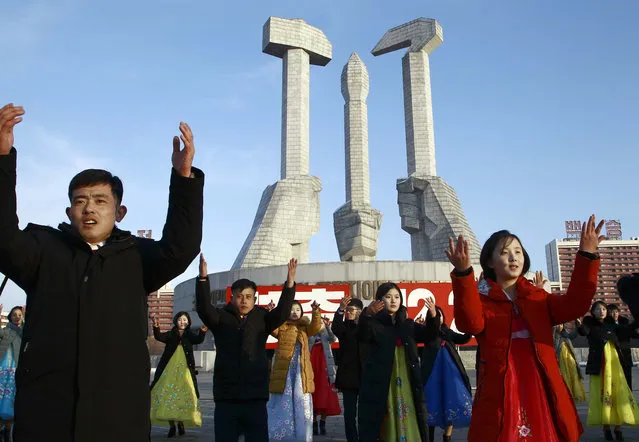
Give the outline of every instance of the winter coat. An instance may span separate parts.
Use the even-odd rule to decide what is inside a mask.
[[[357,391],[360,387],[360,378],[365,358],[365,344],[359,342],[357,335],[357,322],[344,319],[344,313],[338,310],[335,314],[331,325],[331,329],[339,341],[339,355],[335,383],[335,387],[341,390],[348,390]]]
[[[269,364],[266,354],[266,342],[270,333],[281,325],[289,317],[295,294],[295,287],[289,288],[285,285],[277,306],[270,312],[264,308],[256,306],[242,319],[236,307],[231,302],[221,308],[212,306],[209,279],[198,279],[196,283],[196,306],[197,312],[202,321],[213,333],[216,345],[216,357],[213,378],[213,393],[215,402],[234,401],[269,400]]]
[[[576,362],[578,362],[575,353],[574,347],[572,341],[578,334],[576,328],[569,332],[565,328],[565,326],[561,332],[559,332],[556,325],[553,329],[554,346],[557,358],[559,359],[561,357],[561,353],[562,343],[566,343],[569,351],[572,355]],[[582,371],[578,363],[576,365],[577,371],[579,378],[583,379]]]
[[[336,366],[332,350],[331,345],[336,342],[336,337],[330,328],[322,327],[318,333],[309,338],[309,349],[311,352],[318,336],[320,338],[324,356],[329,383],[329,385],[333,385],[335,383],[336,375]]]
[[[71,225],[61,224],[58,229],[30,224],[23,230],[19,230],[16,212],[16,153],[14,149],[9,155],[0,155],[0,271],[10,277],[27,295],[26,321],[23,330],[22,350],[16,376],[17,393],[15,401],[15,439],[24,442],[39,442],[52,439],[79,442],[138,442],[150,439],[150,360],[147,345],[147,295],[181,274],[198,254],[201,238],[204,176],[201,171],[192,168],[195,178],[184,178],[172,169],[166,222],[160,241],[137,237],[115,227],[103,246],[94,252]]]
[[[617,324],[609,317],[604,318],[603,322],[598,320],[591,316],[586,316],[583,320],[582,324],[578,329],[579,334],[587,337],[589,348],[588,358],[586,368],[586,373],[590,375],[600,375],[603,361],[603,352],[605,344],[609,341],[614,344],[622,367],[632,367],[632,361],[631,354],[624,352],[624,349],[620,342],[620,336],[629,340],[629,336],[633,330],[637,328],[637,324]]]
[[[13,358],[17,365],[19,361],[21,344],[22,340],[22,330],[18,331],[14,328],[18,327],[9,323],[6,327],[0,329],[0,361],[4,358],[7,351],[11,348],[11,344],[13,344]]]
[[[480,294],[472,271],[451,273],[454,296],[454,311],[457,329],[475,336],[481,348],[478,386],[475,396],[468,440],[472,442],[490,442],[498,440],[503,424],[505,384],[511,336],[511,328],[515,304],[528,325],[540,368],[540,373],[548,386],[551,413],[556,419],[556,429],[560,438],[569,442],[576,442],[584,431],[574,404],[560,372],[553,344],[552,326],[573,320],[583,315],[589,309],[596,290],[599,260],[596,255],[578,252],[570,284],[565,295],[554,295],[536,287],[521,276],[516,284],[517,298],[514,304],[497,284],[489,280],[490,289],[486,296]]]
[[[180,337],[177,327],[173,327],[170,331],[162,333],[159,327],[153,327],[154,338],[158,341],[166,344],[164,351],[161,357],[155,372],[154,379],[150,388],[153,389],[154,385],[158,382],[164,370],[180,344],[185,354],[187,365],[195,387],[197,397],[200,398],[197,381],[197,372],[195,368],[195,361],[193,351],[193,345],[201,344],[205,340],[206,333],[201,330],[195,331],[189,328],[186,329]]]
[[[361,380],[359,393],[358,416],[359,437],[361,442],[373,442],[378,440],[384,418],[387,412],[387,403],[390,387],[397,340],[400,339],[405,350],[406,362],[409,371],[413,401],[422,442],[428,442],[427,413],[416,342],[425,343],[435,339],[439,326],[440,316],[427,318],[426,325],[421,325],[406,317],[406,308],[400,307],[394,323],[388,313],[382,311],[373,316],[360,315],[357,333],[359,341],[369,345],[369,355],[364,365]]]
[[[444,349],[448,351],[460,372],[468,391],[471,392],[471,385],[462,361],[458,352],[454,346],[468,343],[472,337],[470,334],[464,334],[456,333],[443,323],[435,339],[425,344],[422,350],[421,367],[422,378],[424,385],[427,383],[440,350]]]
[[[278,339],[278,346],[274,355],[269,388],[269,393],[283,393],[285,388],[286,380],[296,345],[299,342],[301,346],[300,358],[303,393],[312,393],[315,391],[314,380],[314,375],[310,359],[309,339],[308,337],[318,333],[321,328],[322,323],[320,309],[313,311],[311,320],[304,316],[298,320],[293,321],[288,320],[277,329],[270,334]]]

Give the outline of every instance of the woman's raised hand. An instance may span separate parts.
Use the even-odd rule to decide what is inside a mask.
[[[543,289],[545,284],[547,281],[544,277],[542,271],[536,271],[534,276],[533,278],[533,282],[536,287]]]
[[[599,244],[606,237],[600,234],[604,224],[604,220],[602,220],[595,226],[596,220],[594,214],[590,216],[587,222],[582,225],[582,231],[580,241],[579,250],[589,253],[595,253]]]
[[[425,298],[425,305],[431,318],[435,318],[437,315],[436,307],[435,305],[435,301],[431,298]]]
[[[370,303],[364,312],[366,316],[372,316],[376,314],[384,308],[384,303],[380,300],[375,300]]]
[[[452,237],[449,238],[449,250],[446,250],[446,254],[449,260],[456,270],[460,272],[468,270],[471,266],[468,242],[464,239],[463,235],[459,235],[456,245]]]

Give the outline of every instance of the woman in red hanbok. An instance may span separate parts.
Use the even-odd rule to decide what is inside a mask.
[[[565,295],[552,295],[522,277],[530,268],[530,260],[518,237],[505,230],[494,233],[481,249],[480,260],[485,279],[478,286],[475,282],[467,240],[460,236],[456,245],[450,239],[450,250],[446,253],[455,268],[451,275],[453,283],[455,319],[459,331],[475,335],[481,349],[477,387],[468,438],[469,442],[541,442],[577,442],[583,431],[574,403],[560,372],[553,344],[552,326],[573,320],[583,315],[589,308],[596,289],[599,260],[595,254],[601,235],[602,221],[595,227],[594,215],[584,224],[570,285]]]

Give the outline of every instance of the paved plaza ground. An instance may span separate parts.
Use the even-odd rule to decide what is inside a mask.
[[[214,402],[212,396],[212,373],[204,373],[197,376],[201,395],[200,403],[202,410],[203,428],[187,429],[187,434],[172,440],[187,442],[209,442],[214,441],[214,422],[213,418],[214,412]],[[323,442],[347,441],[344,435],[343,418],[339,417],[328,417],[327,422],[327,436],[314,436],[314,441]],[[601,428],[587,428],[581,441],[585,442],[604,441]],[[167,440],[166,435],[168,431],[168,427],[153,426],[151,441],[156,442]],[[623,428],[625,440],[639,442],[639,427],[629,428]],[[467,429],[456,429],[453,433],[453,441],[467,441]],[[587,413],[587,404],[578,404],[578,410],[583,423],[585,422]],[[639,368],[633,368],[633,377],[636,381],[639,377]],[[475,371],[469,371],[469,376],[474,385]],[[435,441],[442,441],[441,434],[437,429]],[[635,397],[639,397],[637,389],[634,389]],[[588,378],[584,384],[588,391]]]

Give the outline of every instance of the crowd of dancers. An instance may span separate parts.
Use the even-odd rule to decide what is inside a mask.
[[[311,320],[303,316],[302,306],[293,299],[296,262],[291,260],[285,291],[277,307],[269,309],[252,306],[242,309],[235,297],[247,285],[255,302],[255,283],[243,280],[234,283],[232,302],[221,310],[211,306],[205,260],[201,256],[197,298],[198,312],[215,336],[219,358],[231,357],[225,353],[231,331],[219,321],[220,310],[240,313],[232,322],[242,337],[242,324],[255,308],[284,321],[262,330],[261,343],[265,343],[266,331],[278,339],[268,390],[271,396],[261,395],[267,409],[261,430],[240,418],[215,422],[216,438],[235,441],[241,432],[253,440],[285,440],[310,441],[315,434],[325,434],[325,416],[340,414],[336,388],[343,394],[345,432],[348,441],[433,441],[436,427],[442,428],[442,440],[451,440],[453,428],[470,426],[468,437],[470,441],[577,441],[584,431],[574,404],[587,400],[582,375],[571,341],[579,333],[588,337],[589,351],[586,373],[590,375],[590,398],[587,425],[603,427],[605,440],[623,440],[621,425],[639,425],[639,409],[632,393],[630,339],[639,327],[619,316],[617,306],[593,302],[598,266],[597,248],[602,224],[592,217],[585,224],[568,294],[559,297],[546,292],[540,272],[530,281],[524,278],[530,267],[529,257],[518,237],[505,230],[494,233],[488,240],[479,255],[483,273],[477,281],[470,266],[468,244],[462,237],[450,244],[448,255],[455,269],[452,273],[457,328],[465,333],[456,333],[447,326],[443,310],[426,298],[427,315],[409,320],[400,288],[393,282],[382,283],[366,309],[359,299],[343,298],[332,321],[321,317],[319,305],[313,302]],[[474,334],[479,344],[477,386],[474,403],[470,382],[455,346],[467,343]],[[338,337],[340,344],[337,373],[329,345]],[[228,398],[215,396],[216,406],[225,409]],[[228,382],[226,376],[219,376],[215,367],[214,384]],[[243,389],[238,373],[232,383]],[[581,315],[590,308],[590,315],[582,319]]]
[[[454,427],[469,426],[468,441],[577,442],[584,431],[574,402],[586,400],[582,376],[571,344],[572,328],[588,337],[590,349],[585,373],[590,374],[590,398],[587,425],[602,426],[605,440],[623,440],[621,426],[639,424],[639,410],[631,389],[629,341],[638,327],[619,318],[612,306],[592,301],[596,290],[602,222],[597,224],[594,215],[584,224],[569,288],[564,296],[549,294],[539,284],[525,279],[531,262],[519,238],[506,230],[494,232],[480,252],[481,277],[476,279],[466,239],[451,239],[446,253],[454,268],[451,273],[457,334],[448,327],[442,310],[426,298],[426,317],[409,319],[400,288],[393,282],[382,283],[366,309],[358,299],[344,298],[332,321],[321,316],[320,306],[313,302],[311,319],[304,317],[301,304],[295,300],[297,260],[291,259],[279,303],[266,309],[256,305],[257,284],[245,278],[232,283],[230,303],[219,309],[212,304],[207,265],[202,254],[196,285],[196,311],[205,326],[193,331],[188,312],[175,314],[173,329],[163,332],[154,320],[154,337],[167,345],[149,389],[150,364],[146,342],[146,296],[180,274],[198,254],[201,241],[204,173],[192,166],[195,152],[191,127],[180,122],[180,136],[173,139],[172,167],[166,224],[160,241],[136,237],[115,227],[126,216],[121,179],[102,169],[88,169],[73,177],[68,188],[67,222],[55,228],[31,224],[20,230],[17,219],[15,126],[22,121],[23,108],[10,104],[0,108],[0,270],[27,293],[27,306],[11,309],[9,326],[0,332],[0,413],[5,441],[141,442],[150,438],[151,422],[168,424],[170,438],[202,423],[193,349],[210,329],[217,349],[213,378],[216,441],[237,441],[242,433],[247,441],[290,440],[308,441],[326,431],[326,416],[341,414],[336,389],[343,394],[345,431],[349,441],[433,441],[436,426],[443,430],[443,439],[449,441]],[[477,388],[473,398],[468,377],[455,347],[473,337],[478,341]],[[619,280],[619,292],[635,317],[639,314],[639,287],[635,277]],[[273,335],[279,340],[271,361],[267,355],[266,340]],[[336,365],[330,345],[339,338],[340,356]]]

